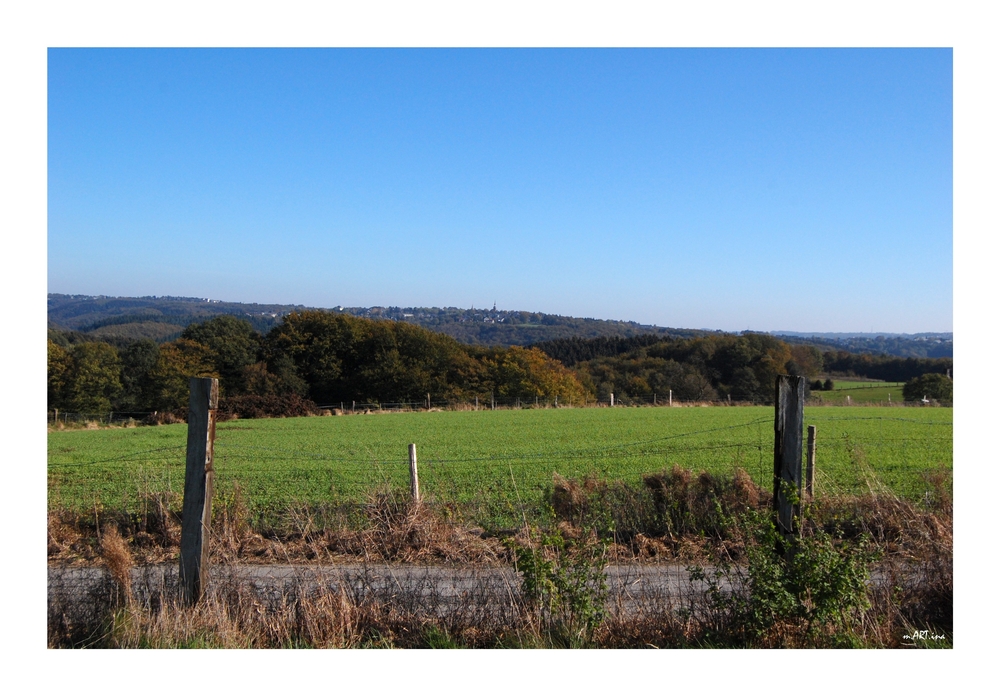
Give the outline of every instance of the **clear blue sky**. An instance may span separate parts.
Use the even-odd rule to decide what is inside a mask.
[[[489,306],[691,328],[905,332],[952,331],[952,50],[380,50],[120,50],[48,50],[48,291],[114,295],[186,295],[233,301],[294,303],[315,306]]]

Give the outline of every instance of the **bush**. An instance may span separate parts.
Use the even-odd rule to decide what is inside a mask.
[[[671,471],[644,476],[643,482],[652,494],[657,515],[658,529],[650,531],[675,537],[686,534],[705,535],[720,539],[728,537],[733,516],[766,504],[770,497],[768,493],[756,485],[744,470],[736,469],[731,479],[714,476],[706,472],[696,475],[691,471],[675,466]]]
[[[522,591],[526,602],[537,611],[541,627],[555,644],[567,647],[580,647],[586,645],[594,631],[603,621],[608,590],[603,570],[606,551],[606,547],[592,536],[584,534],[578,539],[570,538],[561,530],[551,533],[533,530],[526,540],[509,542],[515,557],[515,567],[522,575]]]
[[[821,646],[825,641],[832,647],[854,647],[852,628],[869,605],[867,586],[869,567],[878,559],[878,553],[867,534],[852,544],[820,530],[808,537],[796,539],[785,556],[775,552],[785,543],[767,514],[750,512],[736,522],[745,540],[746,569],[738,567],[727,558],[720,558],[711,577],[700,567],[689,568],[692,578],[708,583],[708,599],[715,621],[708,638],[728,644],[750,647],[794,647],[799,644]]]
[[[945,375],[934,373],[927,373],[906,383],[903,389],[904,401],[920,401],[924,398],[938,401],[951,402],[953,398],[953,382]]]
[[[317,407],[315,403],[296,394],[290,393],[282,395],[265,395],[247,394],[220,398],[219,403],[218,416],[219,420],[227,420],[235,418],[297,417],[311,415],[317,413]]]
[[[613,536],[617,543],[635,543],[642,537],[665,537],[671,544],[688,535],[716,540],[729,538],[729,518],[748,509],[767,506],[771,494],[755,485],[749,475],[742,469],[735,469],[731,476],[718,476],[703,472],[699,473],[675,466],[672,470],[645,475],[641,486],[621,481],[605,481],[589,475],[581,479],[567,479],[555,473],[552,487],[544,492],[543,506],[549,508],[556,519],[580,528],[590,528],[603,537]]]
[[[834,391],[834,384],[833,379],[829,378],[825,380],[821,388],[825,391]]]

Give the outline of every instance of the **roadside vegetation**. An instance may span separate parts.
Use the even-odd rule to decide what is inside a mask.
[[[141,586],[130,571],[145,562],[133,540],[143,534],[147,546],[162,540],[164,550],[174,550],[179,530],[175,512],[153,500],[145,517],[104,515],[94,553],[108,572],[79,604],[49,601],[49,647],[228,647],[232,648],[345,647],[503,648],[548,647],[951,647],[952,637],[952,522],[950,477],[944,472],[929,482],[934,493],[918,504],[899,499],[872,479],[868,495],[832,495],[804,504],[801,538],[791,543],[785,556],[775,555],[776,536],[768,514],[769,495],[740,471],[723,478],[678,468],[651,475],[640,484],[555,478],[545,500],[553,515],[546,525],[527,524],[496,537],[454,522],[446,505],[412,503],[391,491],[372,492],[365,506],[366,525],[357,531],[310,528],[308,516],[299,516],[300,532],[283,538],[259,536],[237,497],[227,498],[214,512],[212,551],[215,564],[231,564],[266,547],[271,560],[331,563],[353,553],[369,562],[446,563],[514,569],[516,586],[484,582],[467,590],[458,606],[416,588],[357,585],[335,588],[301,579],[275,590],[224,576],[212,584],[207,599],[194,608],[179,603],[175,586]],[[653,593],[640,599],[611,593],[602,572],[609,564],[642,563],[665,558],[688,564],[693,583],[688,593]],[[49,549],[82,538],[83,517],[49,522]],[[626,499],[632,527],[609,534],[600,526],[619,514]]]

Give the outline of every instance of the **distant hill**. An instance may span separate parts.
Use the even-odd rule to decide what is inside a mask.
[[[173,333],[178,333],[189,324],[203,321],[220,314],[231,314],[249,320],[257,330],[263,333],[279,323],[281,317],[292,311],[307,309],[301,305],[286,305],[225,302],[203,298],[162,296],[156,297],[118,297],[56,294],[48,294],[48,318],[49,328],[74,331],[89,334],[105,327],[118,327],[101,333],[125,337],[153,337],[142,335],[149,331],[149,324],[157,323],[178,327]],[[171,340],[165,337],[159,340]]]
[[[780,332],[776,331],[771,334],[788,343],[813,345],[824,351],[832,349],[855,353],[878,355],[884,354],[907,358],[932,358],[953,357],[953,336],[952,332],[942,333],[894,334],[860,333],[830,333]]]
[[[245,318],[261,333],[266,333],[290,312],[317,309],[375,319],[405,321],[449,335],[466,344],[496,346],[529,345],[538,342],[570,338],[629,337],[647,334],[682,338],[700,335],[702,331],[665,328],[631,322],[569,317],[543,313],[492,309],[361,307],[312,308],[301,305],[262,304],[227,302],[205,298],[171,297],[117,297],[53,294],[48,295],[48,320],[50,329],[75,332],[96,338],[172,340],[188,325],[222,314],[228,314]]]
[[[173,340],[191,323],[201,322],[218,315],[228,314],[247,319],[260,333],[266,333],[290,312],[317,309],[368,318],[408,322],[449,335],[466,344],[490,346],[529,345],[573,339],[629,339],[641,336],[669,338],[692,338],[712,333],[705,330],[667,328],[627,321],[602,320],[514,310],[441,308],[359,307],[312,308],[301,305],[241,303],[202,298],[164,296],[142,297],[114,297],[49,293],[48,298],[48,323],[50,329],[74,333],[75,339],[125,341],[148,338],[161,342]],[[788,343],[814,345],[820,349],[921,358],[952,357],[952,334],[859,334],[771,332]],[[586,347],[586,351],[615,351],[621,347],[614,341]],[[572,352],[584,349],[573,344],[567,347]]]
[[[489,309],[371,307],[373,308],[338,308],[338,310],[360,317],[405,321],[449,335],[466,344],[496,346],[529,345],[539,342],[577,337],[588,338],[620,336],[625,337],[652,334],[668,337],[689,337],[703,333],[699,331],[660,327],[632,322],[570,317],[535,312]]]

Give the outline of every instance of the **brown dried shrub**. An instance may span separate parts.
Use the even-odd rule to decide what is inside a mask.
[[[127,601],[132,597],[131,569],[134,565],[133,559],[126,542],[121,535],[116,525],[105,525],[100,543],[102,559],[123,598]]]

